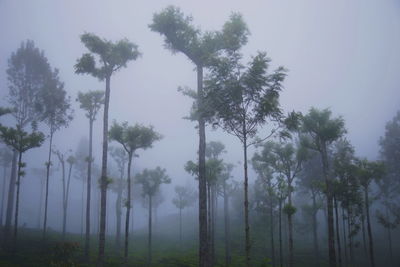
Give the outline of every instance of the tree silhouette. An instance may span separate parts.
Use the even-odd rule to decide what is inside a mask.
[[[103,266],[104,264],[105,235],[106,225],[106,212],[107,190],[108,181],[107,174],[108,139],[108,113],[109,109],[111,76],[120,69],[126,67],[128,62],[132,60],[136,60],[140,55],[137,45],[125,39],[123,39],[115,43],[101,38],[92,33],[86,33],[81,36],[81,41],[90,52],[82,55],[82,57],[77,60],[75,67],[75,72],[78,74],[89,74],[98,79],[106,82],[104,105],[103,128],[103,143],[102,156],[101,179],[101,196],[100,219],[99,244],[98,265]],[[95,56],[99,57],[99,62],[96,62]]]

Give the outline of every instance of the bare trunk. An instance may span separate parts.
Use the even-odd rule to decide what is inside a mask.
[[[282,240],[282,197],[280,194],[279,199],[279,209],[278,213],[279,221],[278,225],[279,229],[279,253],[280,263],[280,267],[283,267],[283,257]]]
[[[151,266],[152,258],[152,197],[153,196],[149,195],[149,211],[148,228],[148,266]]]
[[[369,253],[371,265],[371,267],[375,267],[374,252],[373,239],[371,225],[370,221],[369,204],[369,199],[368,188],[366,187],[364,188],[365,198],[365,207],[366,211],[367,227],[369,242]]]
[[[272,195],[270,195],[269,198],[270,205],[269,206],[270,224],[270,236],[271,248],[271,252],[272,266],[275,267],[276,265],[275,252],[274,233],[274,223],[273,206],[273,202]]]
[[[245,231],[245,253],[246,257],[245,264],[246,267],[250,267],[250,248],[251,250],[250,235],[249,215],[249,211],[248,190],[248,176],[247,155],[247,138],[246,134],[244,134],[243,142],[244,168],[244,199]],[[245,124],[243,124],[243,132],[245,133]]]
[[[133,152],[129,153],[127,177],[127,184],[128,188],[126,206],[126,212],[125,231],[125,235],[124,254],[124,262],[126,266],[127,264],[128,260],[128,256],[129,236],[129,223],[130,219],[131,199],[131,166],[132,162]]]
[[[17,180],[16,185],[17,189],[16,196],[15,218],[14,219],[14,235],[13,237],[14,249],[16,249],[17,236],[18,230],[18,225],[19,207],[20,189],[22,170],[21,171],[22,165],[22,152],[19,152],[18,161],[18,165]]]
[[[45,199],[45,209],[44,214],[43,233],[43,240],[47,239],[46,238],[47,224],[47,218],[48,204],[49,184],[50,171],[51,163],[51,155],[53,136],[54,132],[53,127],[50,127],[50,138],[48,156],[48,160],[46,164],[46,180]]]
[[[65,203],[66,197],[66,190],[65,171],[65,165],[64,161],[60,159],[60,161],[62,165],[62,189],[63,193],[62,198],[62,208],[63,212],[62,229],[62,239],[65,240],[66,224],[66,201]]]
[[[229,199],[228,195],[226,191],[226,181],[224,181],[223,185],[224,205],[224,223],[225,237],[224,235],[225,243],[225,267],[231,266],[230,265],[231,261],[230,242],[230,234],[229,215]]]
[[[344,259],[345,265],[346,267],[348,266],[348,262],[347,245],[346,231],[345,222],[345,215],[343,207],[342,208],[342,227],[343,237],[344,257],[345,255]]]
[[[314,191],[312,192],[313,210],[312,226],[313,228],[313,239],[315,258],[316,266],[319,266],[319,254],[318,235],[318,231],[317,226],[318,228],[317,221],[317,211],[316,196]]]
[[[329,177],[329,170],[327,152],[325,143],[323,144],[321,153],[323,169],[324,176],[327,190],[327,206],[328,228],[328,240],[329,262],[329,267],[336,267],[336,262],[335,239],[334,223],[333,208],[333,200],[331,180]]]
[[[351,221],[352,223],[353,217],[352,219],[351,207],[348,207],[347,214],[348,219],[347,226],[348,224],[349,242],[350,265],[354,265],[354,257],[353,246],[352,225]]]
[[[91,180],[92,172],[91,174],[93,158],[92,155],[93,132],[93,119],[89,119],[89,153],[88,157],[87,180],[87,186],[86,207],[86,212],[85,243],[84,254],[87,260],[89,259],[90,242],[90,238],[91,214],[91,190],[92,192],[91,185],[92,181]]]
[[[108,179],[107,174],[107,167],[108,145],[108,115],[110,96],[110,83],[111,75],[107,74],[106,79],[106,86],[104,106],[103,131],[103,146],[102,157],[101,180],[101,197],[100,218],[99,241],[98,266],[101,267],[104,265],[105,242],[106,220],[106,214],[107,192]]]
[[[340,232],[339,225],[338,205],[336,197],[334,195],[334,204],[335,214],[336,232],[337,245],[338,257],[338,263],[339,267],[343,266],[342,265],[341,250]]]
[[[13,156],[9,186],[7,203],[6,218],[4,233],[5,234],[4,239],[5,249],[9,248],[8,247],[7,244],[9,243],[11,235],[12,228],[11,223],[12,225],[12,217],[14,209],[15,189],[17,177],[17,170],[18,152],[15,150],[13,150]]]
[[[182,249],[183,248],[182,243],[182,208],[179,208],[179,235],[180,245],[180,249]]]
[[[64,236],[65,239],[65,235],[67,226],[68,206],[69,196],[70,186],[72,170],[73,164],[70,164],[69,168],[67,184],[66,188],[65,201],[65,212],[64,210],[65,216],[63,228]]]
[[[199,229],[199,267],[208,267],[209,263],[208,261],[209,257],[207,231],[207,208],[206,177],[205,154],[206,141],[205,128],[205,121],[201,112],[198,119],[199,127],[199,169]],[[203,104],[203,68],[201,65],[197,65],[197,84],[198,106],[201,108]]]
[[[81,242],[83,241],[84,221],[84,205],[85,207],[84,198],[84,191],[85,185],[85,181],[82,177],[82,189],[81,202],[82,206],[81,207]]]
[[[365,214],[364,207],[362,207],[361,210],[361,222],[363,245],[363,247],[365,254],[366,257],[368,255],[366,242],[365,225]]]
[[[120,185],[118,185],[118,189],[116,203],[116,246],[119,251],[120,245],[121,231],[122,213],[121,205],[122,203],[122,186]],[[121,176],[121,180],[122,182],[122,178]]]
[[[288,218],[288,237],[289,245],[288,243],[289,253],[289,267],[293,267],[294,262],[293,253],[293,226],[292,215],[291,211],[290,211],[287,218]],[[288,199],[288,204],[291,208],[292,206],[291,193],[289,190]],[[288,187],[291,188],[291,184],[289,183],[288,182]]]
[[[3,222],[4,206],[5,193],[6,185],[6,177],[7,167],[5,164],[3,167],[3,177],[2,194],[1,206],[0,219],[0,226],[3,226]]]

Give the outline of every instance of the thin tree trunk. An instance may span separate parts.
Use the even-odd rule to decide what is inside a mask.
[[[225,267],[231,266],[230,265],[231,261],[230,242],[230,234],[229,215],[229,200],[228,195],[226,191],[226,181],[224,181],[223,185],[224,205],[224,225],[225,237],[224,235],[225,243]]]
[[[182,249],[183,248],[182,243],[182,208],[179,208],[179,235],[180,245],[180,249]]]
[[[126,213],[125,232],[125,236],[124,255],[124,262],[126,266],[127,264],[128,260],[128,256],[129,236],[129,223],[130,219],[131,199],[131,165],[132,161],[133,153],[129,153],[127,179],[127,184],[128,188],[126,206]]]
[[[46,181],[45,200],[45,209],[44,214],[43,233],[43,240],[47,239],[46,238],[47,224],[47,219],[48,203],[49,185],[49,181],[51,162],[51,154],[53,137],[54,131],[52,125],[50,128],[50,138],[48,156],[48,160],[46,164]]]
[[[12,228],[12,217],[14,209],[15,193],[15,189],[17,177],[17,169],[18,153],[14,148],[13,152],[13,156],[9,186],[7,204],[6,217],[6,221],[4,230],[5,234],[5,249],[9,249],[8,248],[7,244],[9,244]]]
[[[211,211],[212,213],[211,196],[211,188],[210,181],[207,181],[207,218],[208,222],[207,223],[208,227],[207,236],[208,242],[209,256],[210,258],[208,259],[210,267],[211,266],[213,266],[213,259],[212,254],[213,256],[212,247],[212,218]]]
[[[371,225],[370,221],[369,204],[369,199],[368,188],[366,187],[364,188],[365,198],[365,207],[366,211],[367,227],[368,234],[369,240],[369,253],[371,265],[371,267],[375,267],[374,253],[373,240]]]
[[[318,209],[317,211],[316,196],[314,191],[312,192],[313,210],[312,226],[313,228],[313,239],[315,258],[316,266],[319,266],[320,259],[319,252],[318,235],[317,215]]]
[[[82,204],[81,209],[81,242],[83,241],[84,221],[84,205],[85,207],[84,199],[84,195],[85,181],[82,176],[82,191],[81,200]]]
[[[270,234],[271,250],[272,266],[275,267],[276,265],[275,252],[274,235],[274,221],[273,210],[273,206],[272,202],[273,202],[272,196],[271,194],[269,198],[270,200],[269,210],[270,220]]]
[[[342,221],[343,243],[344,251],[345,261],[345,266],[347,267],[348,265],[348,261],[347,244],[346,232],[345,221],[345,215],[343,207],[342,208]]]
[[[280,263],[280,267],[283,267],[283,257],[282,240],[282,197],[280,194],[279,199],[279,209],[278,213],[279,221],[279,253]]]
[[[66,226],[63,226],[64,230],[64,237],[65,239],[65,235],[67,226],[68,206],[69,196],[70,186],[72,170],[73,164],[70,164],[69,169],[67,183],[66,189],[65,202],[65,218],[64,225]]]
[[[244,196],[245,228],[245,250],[246,256],[245,265],[246,267],[250,267],[250,248],[251,250],[250,235],[249,215],[249,211],[248,190],[248,176],[247,155],[247,137],[244,133],[243,143],[244,167]],[[245,133],[246,130],[245,125],[244,123],[243,125],[243,132]]]
[[[122,213],[121,205],[122,203],[122,187],[119,183],[118,188],[116,203],[116,246],[119,251],[120,246],[121,246],[120,242],[121,236],[121,231]],[[120,183],[123,183],[122,182],[122,176],[121,179]]]
[[[5,193],[6,185],[6,177],[7,167],[5,164],[3,167],[3,178],[2,195],[1,205],[0,222],[0,226],[3,226],[3,222],[4,206]]]
[[[151,266],[152,258],[152,197],[153,196],[149,195],[149,212],[148,229],[148,266]]]
[[[87,161],[88,161],[87,176],[87,186],[86,207],[86,215],[85,240],[85,244],[84,253],[86,260],[89,260],[90,240],[90,232],[91,210],[91,182],[92,184],[91,177],[91,172],[93,159],[92,154],[93,132],[93,121],[91,118],[89,121],[89,153]]]
[[[339,222],[338,207],[336,196],[334,196],[334,202],[335,216],[336,230],[336,234],[338,253],[338,263],[339,267],[343,266],[342,265],[341,250],[340,232],[339,226]]]
[[[365,214],[364,207],[362,207],[361,210],[361,222],[363,245],[363,247],[365,254],[366,257],[368,255],[366,242],[365,225]]]
[[[351,208],[352,207],[348,207],[347,214],[348,220],[347,224],[348,226],[349,244],[350,263],[352,265],[354,265],[354,257],[353,246],[352,223],[351,223],[353,219],[352,217]]]
[[[327,152],[325,144],[323,144],[321,154],[323,166],[323,171],[325,179],[325,181],[327,189],[327,205],[328,227],[328,240],[329,262],[329,266],[332,267],[336,267],[336,263],[335,240],[334,222],[333,209],[333,200],[331,180],[329,177],[329,172]]]
[[[292,214],[293,213],[289,212],[287,217],[288,221],[288,237],[289,245],[288,243],[289,255],[289,267],[293,267],[294,262],[293,253],[293,227]],[[291,208],[292,206],[291,193],[289,190],[288,199],[288,204]],[[291,183],[288,183],[288,187],[291,188]]]
[[[62,166],[62,189],[63,193],[62,198],[63,214],[62,227],[62,239],[65,240],[66,222],[66,201],[65,203],[66,195],[66,190],[65,171],[65,166],[64,159],[59,156],[61,155],[58,155],[60,162]]]
[[[390,226],[388,227],[387,228],[388,237],[389,249],[390,260],[389,263],[390,261],[390,266],[393,266],[393,256],[392,243],[392,239],[391,230]],[[386,217],[389,221],[389,214],[387,206],[386,209]]]
[[[103,131],[103,146],[102,157],[101,180],[101,199],[100,218],[99,241],[98,266],[101,267],[104,265],[105,247],[105,241],[106,219],[106,214],[107,192],[108,179],[107,174],[107,167],[108,145],[108,115],[110,96],[110,83],[111,75],[107,74],[106,77],[106,86],[104,106]]]
[[[16,185],[17,189],[16,196],[15,218],[14,219],[14,234],[13,238],[14,246],[14,251],[16,248],[17,237],[18,229],[18,224],[19,208],[20,188],[21,180],[22,172],[21,174],[22,162],[22,152],[19,152],[18,165],[17,180]]]
[[[209,263],[208,261],[209,257],[207,231],[207,206],[206,177],[205,154],[206,141],[205,128],[205,121],[201,112],[198,119],[199,127],[199,169],[199,234],[199,267],[209,267]],[[197,103],[200,108],[203,106],[203,68],[201,65],[197,65]]]

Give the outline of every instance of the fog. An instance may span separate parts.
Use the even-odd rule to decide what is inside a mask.
[[[233,12],[241,13],[251,33],[247,44],[243,47],[244,61],[248,61],[258,51],[266,51],[271,60],[272,69],[282,65],[289,70],[280,99],[284,112],[298,111],[306,114],[312,106],[320,109],[329,108],[335,116],[342,116],[345,121],[346,136],[354,147],[357,156],[375,160],[379,159],[379,138],[385,134],[385,124],[394,117],[400,106],[400,52],[400,2],[396,0],[378,1],[367,0],[326,2],[317,0],[297,1],[242,1],[236,0],[204,1],[131,1],[127,0],[105,1],[0,0],[0,106],[8,107],[7,59],[20,47],[22,41],[33,40],[36,47],[43,51],[52,67],[59,69],[59,75],[71,100],[74,118],[68,126],[56,132],[54,136],[54,147],[65,153],[75,154],[83,139],[88,138],[89,122],[76,100],[78,92],[106,89],[104,83],[89,75],[75,75],[74,64],[87,50],[80,40],[82,33],[93,33],[105,39],[115,41],[125,38],[138,45],[141,56],[112,76],[109,118],[109,126],[114,120],[120,123],[126,121],[131,125],[138,123],[153,127],[163,138],[153,144],[152,148],[137,151],[132,166],[133,174],[159,166],[165,169],[172,182],[161,186],[161,194],[165,199],[157,210],[157,221],[176,215],[178,211],[171,201],[175,196],[174,186],[179,185],[197,188],[197,182],[183,167],[188,160],[197,161],[198,137],[197,123],[183,118],[189,114],[193,100],[176,90],[182,85],[196,90],[196,67],[181,53],[173,54],[164,47],[164,38],[148,28],[155,14],[169,5],[178,6],[185,14],[193,16],[193,22],[203,30],[219,30]],[[21,179],[20,226],[32,228],[42,228],[43,211],[39,211],[41,181],[45,175],[45,163],[49,144],[47,139],[41,147],[30,150],[22,156],[27,165],[27,175]],[[207,126],[206,131],[207,141],[221,141],[228,151],[222,155],[224,162],[235,164],[232,175],[237,182],[243,182],[243,152],[239,140],[219,129],[214,130]],[[49,188],[49,228],[62,231],[62,206],[61,167],[54,155]],[[82,233],[83,214],[82,197],[85,193],[78,169],[73,169],[71,184],[67,228],[68,233]],[[144,206],[139,185],[134,185],[133,218],[135,232],[147,229],[147,210]],[[102,143],[102,109],[94,123],[94,164],[100,174]],[[107,234],[115,234],[115,208],[116,194],[108,189]],[[109,156],[109,175],[119,176],[115,161]],[[198,209],[197,205],[185,211],[196,221]],[[252,185],[258,176],[250,166],[249,176]],[[93,217],[96,213],[98,192],[93,194]],[[13,118],[4,116],[1,122],[12,127]],[[122,147],[116,141],[109,141],[109,147]],[[39,123],[39,129],[48,135],[48,129]],[[254,154],[255,148],[250,147],[249,158]],[[268,132],[264,129],[258,133],[262,137]],[[196,237],[195,226],[192,233]]]

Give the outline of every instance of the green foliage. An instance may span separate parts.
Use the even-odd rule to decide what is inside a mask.
[[[176,186],[175,189],[176,196],[172,201],[173,204],[179,209],[184,209],[184,208],[192,206],[195,202],[196,201],[196,197],[195,193],[191,188],[182,186]]]
[[[285,204],[283,208],[283,212],[288,215],[292,215],[297,211],[296,207],[293,206],[289,204]]]
[[[32,148],[39,147],[43,143],[44,139],[44,134],[40,132],[36,132],[28,133],[24,131],[18,125],[16,128],[8,127],[0,125],[0,139],[6,144],[21,153],[22,153]]]
[[[86,111],[86,117],[90,119],[88,120],[94,121],[98,112],[103,104],[104,104],[104,91],[96,90],[98,91],[90,91],[86,93],[78,92],[78,95],[77,100],[80,104],[80,108]]]
[[[75,65],[75,72],[78,74],[89,74],[97,78],[102,81],[107,77],[111,77],[112,73],[127,65],[127,62],[137,59],[140,55],[137,45],[126,39],[122,39],[115,43],[105,39],[103,39],[92,33],[86,33],[81,35],[81,40],[82,42],[90,52],[82,55]],[[98,58],[98,62],[96,62],[95,54]]]
[[[147,169],[145,169],[140,173],[138,173],[135,177],[135,183],[140,184],[142,187],[142,192],[144,196],[154,196],[158,191],[161,184],[167,184],[171,183],[171,180],[166,173],[166,170],[159,167],[155,167],[157,168],[151,170]]]
[[[78,251],[79,247],[79,243],[75,242],[60,242],[55,245],[53,249],[54,256],[54,260],[51,261],[50,264],[51,267],[72,267],[79,266],[76,262],[76,255]]]
[[[114,122],[109,132],[109,136],[111,140],[114,140],[122,145],[131,158],[134,152],[138,149],[144,149],[151,148],[153,142],[160,140],[162,137],[161,135],[154,131],[153,126],[148,127],[138,124],[133,125],[135,126],[128,126],[127,122],[120,124]]]

